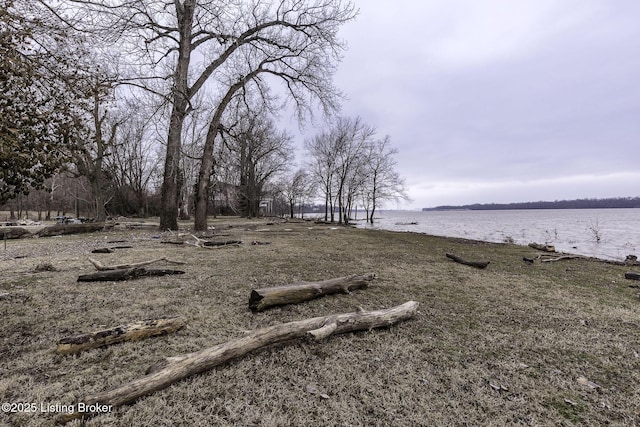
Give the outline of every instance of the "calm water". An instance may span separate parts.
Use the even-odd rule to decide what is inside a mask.
[[[629,254],[640,255],[640,209],[579,209],[577,210],[523,210],[489,211],[382,211],[377,214],[377,221],[372,225],[367,225],[362,221],[357,221],[358,226],[364,228],[376,228],[397,231],[406,231],[495,242],[511,240],[517,244],[526,245],[531,242],[552,244],[559,251],[602,258],[622,260]],[[601,238],[598,242],[596,234]]]

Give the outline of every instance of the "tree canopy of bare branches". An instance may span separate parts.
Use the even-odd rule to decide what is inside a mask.
[[[86,16],[84,26],[91,31],[100,31],[114,41],[133,50],[128,70],[140,69],[138,75],[123,76],[131,84],[146,88],[162,96],[171,107],[168,123],[160,221],[162,229],[177,229],[182,127],[192,108],[192,99],[206,87],[216,100],[203,152],[198,192],[204,192],[213,167],[214,144],[225,110],[238,91],[250,84],[261,93],[267,93],[270,82],[276,79],[282,82],[288,97],[292,100],[300,117],[311,111],[318,104],[326,114],[335,112],[340,94],[331,81],[345,44],[336,35],[340,26],[354,18],[355,12],[352,3],[339,0],[260,0],[238,1],[212,0],[134,0],[106,2],[90,0],[69,0],[65,3],[81,8]]]

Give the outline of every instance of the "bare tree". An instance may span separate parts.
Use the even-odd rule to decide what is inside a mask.
[[[305,203],[310,200],[313,196],[315,188],[308,172],[303,169],[298,169],[293,175],[285,177],[279,184],[278,186],[281,193],[286,200],[288,205],[290,218],[294,218],[296,205],[302,217],[304,216],[303,210]]]
[[[292,158],[291,136],[286,132],[277,130],[272,119],[265,116],[265,110],[253,114],[248,111],[241,109],[237,111],[241,116],[235,127],[228,131],[230,138],[225,138],[233,159],[238,177],[238,198],[239,210],[242,215],[248,217],[257,217],[260,212],[260,203],[263,197],[266,184],[273,180],[275,176],[288,168]]]
[[[205,144],[196,193],[196,208],[195,229],[206,229],[208,183],[214,164],[213,154],[216,137],[220,129],[226,109],[240,90],[255,89],[265,103],[269,103],[269,81],[266,77],[274,77],[283,82],[288,96],[293,100],[300,117],[311,109],[313,98],[319,103],[326,114],[334,113],[339,93],[330,82],[343,45],[337,38],[337,30],[341,25],[354,17],[353,7],[348,3],[344,6],[338,0],[311,1],[302,0],[298,1],[281,1],[273,3],[256,1],[250,3],[235,20],[236,35],[228,36],[240,47],[224,59],[224,65],[217,76],[217,84],[221,91],[221,96],[211,120]]]
[[[333,189],[334,175],[336,171],[337,152],[334,148],[331,133],[328,131],[323,131],[313,137],[305,142],[305,147],[309,154],[309,160],[307,165],[311,176],[319,185],[320,190],[324,197],[324,201],[325,211],[324,220],[334,222]]]
[[[338,119],[336,124],[331,133],[331,137],[337,157],[334,176],[335,195],[339,214],[338,223],[348,223],[353,200],[358,192],[363,168],[364,154],[367,146],[375,134],[375,128],[365,123],[359,116],[354,119],[342,117]]]
[[[391,148],[390,136],[386,136],[385,138],[372,141],[368,148],[368,152],[366,156],[368,170],[366,183],[363,192],[363,197],[367,214],[367,220],[373,224],[375,211],[379,205],[385,201],[392,200],[409,200],[404,187],[404,181],[396,170],[397,163],[394,157],[398,152],[396,148]]]
[[[116,139],[116,131],[122,120],[109,111],[108,107],[113,95],[113,78],[102,76],[96,73],[93,77],[90,87],[92,98],[91,110],[87,112],[92,121],[92,125],[86,135],[86,139],[74,157],[77,175],[86,177],[90,182],[95,205],[95,220],[104,222],[107,216],[105,206],[106,202],[105,187],[106,182],[105,169],[105,158],[113,151]]]
[[[136,214],[142,216],[146,216],[148,212],[148,196],[150,189],[150,183],[156,172],[156,168],[160,163],[160,159],[156,152],[158,142],[153,131],[154,113],[137,100],[133,101],[124,106],[121,114],[124,118],[120,123],[115,134],[115,148],[105,160],[105,167],[115,187],[115,194],[112,208],[114,212],[122,214]]]

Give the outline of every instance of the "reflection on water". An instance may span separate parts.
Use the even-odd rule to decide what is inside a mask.
[[[406,231],[495,242],[511,242],[524,245],[532,242],[552,244],[559,251],[602,258],[622,260],[629,254],[638,254],[640,247],[640,209],[566,209],[561,210],[515,210],[491,211],[381,211],[373,225],[367,224],[362,220],[356,222],[358,227],[383,229],[397,231]]]

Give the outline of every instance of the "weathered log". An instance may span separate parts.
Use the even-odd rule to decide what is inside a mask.
[[[115,246],[109,247],[99,248],[92,250],[92,253],[111,253],[115,251],[113,250],[120,249],[130,249],[134,247],[132,246],[125,245],[123,246]]]
[[[199,247],[205,247],[213,249],[216,248],[234,246],[240,245],[242,242],[238,240],[216,241],[212,241],[204,240],[192,234],[191,237],[195,239],[195,243],[186,242],[184,243]]]
[[[352,276],[336,278],[317,282],[300,282],[289,285],[257,289],[251,291],[249,302],[249,308],[254,312],[263,310],[269,307],[303,302],[323,296],[338,293],[348,293],[354,290],[366,288],[371,281],[375,279],[376,275],[372,273],[364,276]]]
[[[184,274],[185,271],[164,269],[147,269],[140,267],[136,268],[132,268],[117,270],[100,271],[93,273],[79,276],[77,280],[79,282],[106,281],[120,281],[136,279],[141,277],[154,276],[174,275],[179,274]]]
[[[225,241],[203,241],[202,244],[203,246],[212,247],[221,246],[238,245],[242,243],[242,241],[236,240],[229,240]]]
[[[142,267],[143,266],[164,261],[171,264],[175,264],[182,265],[186,264],[185,262],[169,260],[169,259],[165,257],[161,257],[153,260],[135,263],[106,266],[101,263],[97,260],[88,257],[89,260],[94,266],[98,271],[105,271],[126,269]]]
[[[109,391],[87,395],[80,401],[87,406],[97,404],[115,407],[133,402],[141,397],[162,389],[189,376],[203,372],[226,362],[267,346],[304,337],[315,339],[314,335],[321,339],[333,335],[388,326],[412,317],[417,313],[418,303],[413,300],[401,305],[387,309],[367,312],[356,312],[318,317],[262,328],[246,335],[197,352],[165,359],[162,363],[154,365],[145,376]],[[59,423],[64,423],[92,413],[76,413],[62,414],[55,420]]]
[[[114,251],[110,248],[106,247],[102,248],[97,248],[91,251],[91,253],[111,253]]]
[[[86,233],[105,230],[108,229],[113,228],[114,223],[85,223],[81,224],[57,224],[46,227],[35,234],[41,237],[45,237],[61,235],[72,234]]]
[[[625,278],[631,280],[640,280],[640,273],[634,272],[626,272],[625,274]]]
[[[446,252],[445,256],[450,259],[451,259],[456,262],[464,265],[471,266],[476,268],[483,269],[487,267],[489,265],[490,261],[471,261],[465,260],[453,254],[447,253]]]
[[[30,235],[31,233],[25,229],[21,227],[12,226],[10,227],[4,227],[0,228],[0,238],[5,239],[18,239],[24,236]]]
[[[82,351],[106,346],[126,341],[134,341],[144,339],[150,337],[172,333],[184,327],[186,323],[184,319],[179,317],[161,317],[153,319],[147,319],[137,322],[95,332],[82,334],[63,338],[57,344],[56,353],[65,355],[78,353]]]
[[[540,244],[533,242],[535,243],[529,243],[529,247],[542,251],[547,252],[556,252],[555,246],[551,245],[544,245]]]

